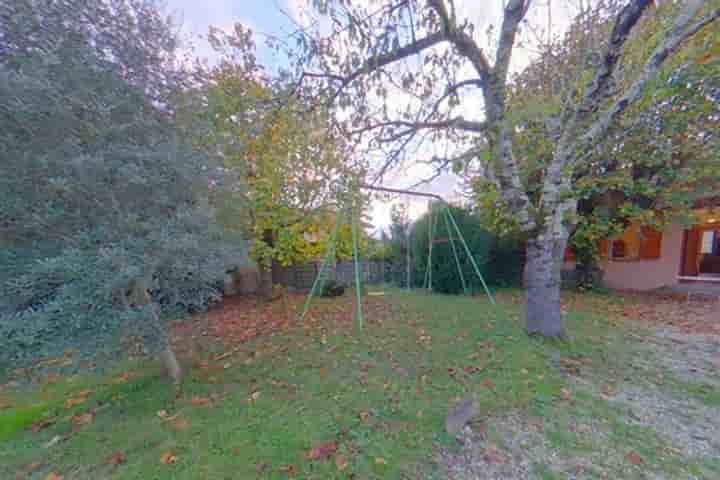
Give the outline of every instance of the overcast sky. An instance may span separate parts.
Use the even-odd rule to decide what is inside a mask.
[[[267,35],[283,38],[294,30],[294,22],[302,23],[308,0],[167,0],[167,10],[178,19],[182,26],[181,32],[187,43],[195,46],[194,53],[198,56],[208,58],[212,63],[212,53],[204,38],[210,26],[229,29],[238,21],[254,31],[259,49],[258,55],[262,63],[271,70],[281,66],[283,60],[263,46]],[[484,31],[489,24],[498,25],[501,19],[502,0],[456,0],[459,18],[468,17],[476,26],[476,31]],[[422,165],[405,165],[388,176],[385,182],[388,186],[407,187],[432,174],[430,167]],[[458,181],[452,173],[442,175],[430,184],[422,186],[423,191],[439,194],[449,200],[457,199]],[[569,6],[574,0],[553,0],[553,31],[563,31],[573,11]],[[389,225],[391,202],[374,201],[372,206],[371,217],[376,227]],[[412,217],[416,218],[427,209],[427,200],[397,197],[394,202],[408,203]],[[517,49],[513,52],[514,69],[522,68],[528,61],[532,54],[531,50]],[[537,0],[530,16],[539,21],[547,15],[547,0]]]

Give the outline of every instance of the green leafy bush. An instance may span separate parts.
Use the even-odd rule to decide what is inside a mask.
[[[121,74],[122,68],[108,59],[83,35],[54,36],[53,15],[48,15],[47,40],[28,49],[16,48],[0,60],[0,245],[1,274],[0,279],[0,368],[23,365],[46,356],[58,356],[72,348],[84,356],[120,353],[124,347],[120,339],[135,339],[150,353],[168,346],[168,335],[162,318],[194,306],[202,306],[218,296],[217,288],[230,264],[242,257],[245,244],[225,231],[215,218],[213,206],[214,192],[223,186],[213,159],[194,150],[176,131],[166,108],[158,108],[155,98],[129,83]],[[34,13],[19,9],[13,16],[2,16],[3,21],[23,23]],[[130,295],[133,290],[141,291],[146,302]],[[64,12],[69,25],[73,11]]]

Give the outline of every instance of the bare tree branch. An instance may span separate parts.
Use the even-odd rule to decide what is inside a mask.
[[[479,133],[485,132],[487,126],[485,122],[481,122],[465,120],[461,115],[444,121],[420,121],[416,122],[408,121],[391,121],[381,122],[347,132],[351,135],[355,135],[367,132],[372,130],[390,127],[404,127],[409,131],[423,129],[445,129],[450,128]],[[389,140],[396,140],[400,137],[395,138],[393,135]]]

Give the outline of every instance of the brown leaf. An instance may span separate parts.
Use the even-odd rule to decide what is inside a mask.
[[[95,415],[93,412],[85,412],[87,413],[74,415],[71,418],[72,423],[79,426],[91,424],[94,421]]]
[[[177,454],[172,450],[167,450],[169,451],[164,452],[161,457],[160,460],[162,464],[169,465],[176,464],[178,460]]]
[[[45,480],[64,480],[64,476],[62,475],[57,474],[53,472],[50,472],[45,478]]]
[[[348,465],[348,461],[346,457],[341,454],[337,454],[335,458],[335,462],[336,466],[339,471],[342,471],[346,469]]]
[[[322,367],[319,369],[319,373],[322,378],[327,377],[329,372],[327,367]]]
[[[176,431],[183,431],[187,430],[190,426],[189,422],[180,412],[172,417],[168,417],[167,421],[171,428]]]
[[[207,406],[211,404],[211,399],[208,397],[195,395],[191,397],[190,403],[194,406]]]
[[[280,468],[281,471],[285,473],[289,476],[291,477],[295,477],[298,475],[299,471],[298,467],[296,465],[292,464],[290,465],[285,465]]]
[[[64,403],[65,408],[71,408],[82,404],[86,402],[89,396],[93,392],[90,390],[85,390],[78,392],[72,397],[66,399]]]
[[[33,432],[37,433],[51,426],[56,422],[56,418],[48,418],[50,419],[46,419],[40,420],[34,423],[31,428]]]
[[[641,465],[645,463],[645,462],[644,458],[634,451],[630,451],[627,457],[630,462],[634,465]]]
[[[117,377],[115,377],[112,381],[112,383],[117,385],[120,384],[125,384],[130,380],[131,376],[132,376],[130,372],[126,372],[121,375]]]
[[[332,441],[314,447],[305,454],[305,458],[309,460],[325,460],[337,451],[338,446],[336,442]]]
[[[8,409],[12,407],[12,405],[10,401],[7,397],[0,397],[0,410],[3,410]]]
[[[378,465],[387,465],[387,461],[385,458],[381,457],[376,457],[375,460],[375,464]]]
[[[488,378],[484,380],[483,379],[482,385],[487,388],[491,390],[495,389],[496,386],[494,381],[492,379]]]
[[[127,462],[127,458],[126,454],[120,451],[116,451],[107,458],[105,463],[109,465],[116,466],[124,464]]]

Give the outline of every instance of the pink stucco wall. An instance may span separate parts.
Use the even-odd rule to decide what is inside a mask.
[[[661,258],[653,260],[640,260],[630,261],[608,260],[602,262],[604,273],[604,282],[609,288],[622,289],[647,290],[676,284],[681,262],[683,235],[684,231],[682,225],[672,225],[663,234],[661,249]]]

